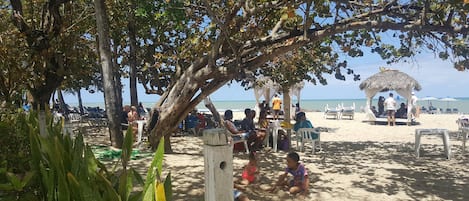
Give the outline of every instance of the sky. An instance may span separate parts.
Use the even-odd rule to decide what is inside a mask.
[[[366,54],[361,58],[346,58],[348,62],[348,66],[352,68],[356,74],[360,74],[362,80],[358,81],[353,81],[353,77],[346,75],[347,81],[336,80],[333,75],[325,75],[329,85],[317,85],[307,82],[301,93],[301,99],[362,99],[366,98],[364,92],[359,89],[359,84],[367,78],[379,72],[379,66],[399,70],[408,74],[418,81],[423,89],[415,94],[419,97],[432,96],[440,98],[447,97],[469,97],[469,91],[465,89],[469,84],[469,71],[460,72],[455,69],[450,61],[443,61],[432,54],[426,54],[418,55],[412,63],[398,63],[387,65],[385,61],[381,60],[378,55],[372,54]],[[248,100],[255,100],[254,94],[253,90],[246,90],[235,82],[221,88],[210,96],[212,100],[217,101]],[[82,90],[83,103],[104,103],[103,94],[99,92],[91,94],[84,90]],[[139,101],[144,102],[156,102],[160,97],[156,95],[146,95],[142,86],[138,84],[138,91]],[[123,79],[124,89],[123,96],[125,104],[130,102],[129,87],[129,79]],[[77,97],[70,95],[65,95],[65,103],[78,103]]]

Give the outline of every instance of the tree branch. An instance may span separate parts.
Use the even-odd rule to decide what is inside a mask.
[[[12,19],[13,23],[22,33],[26,33],[30,31],[30,27],[25,23],[23,16],[23,12],[21,0],[12,0],[10,1],[12,8],[13,12],[12,13]]]

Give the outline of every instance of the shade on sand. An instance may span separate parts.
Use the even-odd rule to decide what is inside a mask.
[[[369,121],[375,121],[376,118],[371,110],[371,100],[378,92],[395,91],[399,94],[407,99],[408,113],[408,122],[412,121],[411,120],[411,115],[410,115],[412,107],[410,103],[413,90],[420,91],[422,87],[416,80],[407,74],[396,70],[391,70],[387,69],[380,72],[368,78],[362,82],[359,86],[360,89],[365,91],[367,98],[367,104],[365,109]]]

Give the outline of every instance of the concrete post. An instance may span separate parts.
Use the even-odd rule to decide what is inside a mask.
[[[228,138],[230,136],[225,129],[216,128],[218,129],[208,129],[203,131],[204,147],[205,182],[205,201],[227,201],[234,200],[233,193],[233,172],[232,147],[229,143]]]

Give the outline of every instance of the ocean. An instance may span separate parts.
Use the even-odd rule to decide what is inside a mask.
[[[361,111],[362,108],[365,108],[366,103],[366,99],[308,99],[300,101],[300,109],[307,111],[324,111],[327,104],[331,108],[335,107],[340,104],[343,104],[343,106],[352,106],[354,103],[357,112]],[[456,97],[457,101],[440,101],[436,100],[428,101],[418,101],[418,106],[423,106],[427,108],[431,105],[437,108],[441,108],[443,112],[449,107],[452,111],[455,107],[460,113],[469,114],[469,97],[465,97],[463,98],[457,98]],[[219,112],[228,109],[235,111],[244,111],[245,108],[250,108],[254,109],[256,104],[254,100],[241,100],[229,101],[223,100],[224,101],[211,100]],[[104,103],[84,103],[85,106],[94,107],[100,106],[98,107],[104,108]],[[207,111],[206,107],[201,102],[196,108],[202,111]],[[152,107],[156,102],[143,102],[144,107]],[[406,100],[398,97],[397,101],[398,105],[402,102],[405,102]],[[373,99],[372,105],[377,106],[378,99]],[[77,103],[67,103],[72,106],[77,106]],[[296,100],[292,100],[291,103],[294,104],[298,101]],[[130,103],[124,103],[125,105]]]

